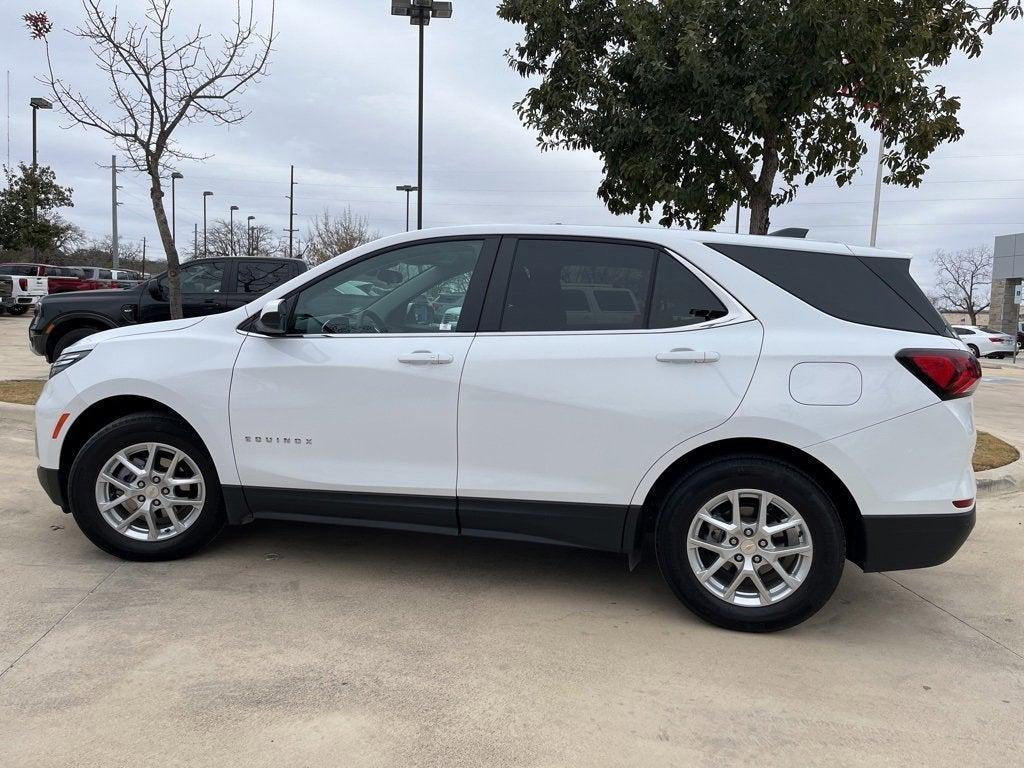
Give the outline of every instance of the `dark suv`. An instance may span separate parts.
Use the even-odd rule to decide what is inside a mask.
[[[42,298],[29,329],[29,339],[32,350],[52,363],[66,347],[94,333],[121,326],[165,320],[170,318],[166,277],[165,273],[134,287],[120,290],[99,290],[52,295]],[[220,313],[246,304],[266,292],[306,271],[306,263],[297,259],[271,258],[216,258],[191,261],[181,266],[182,301],[184,317],[192,317]]]

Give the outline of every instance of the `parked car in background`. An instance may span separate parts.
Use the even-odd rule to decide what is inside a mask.
[[[1011,335],[991,330],[985,327],[973,326],[955,325],[951,326],[954,331],[976,357],[984,357],[1001,358],[1013,355],[1016,339]]]
[[[81,268],[32,263],[9,263],[0,265],[0,274],[8,274],[12,275],[47,278],[48,293],[59,293],[93,289],[106,287],[97,282],[85,279]]]
[[[549,226],[443,228],[399,235],[354,249],[269,292],[261,301],[218,316],[109,330],[66,348],[56,361],[35,410],[40,483],[94,544],[124,559],[147,561],[184,557],[212,541],[226,525],[265,519],[326,522],[558,544],[623,553],[634,566],[649,536],[670,590],[701,618],[732,629],[763,632],[793,626],[814,614],[833,594],[848,559],[870,572],[934,566],[953,557],[975,525],[972,399],[983,372],[911,277],[907,256],[854,245],[664,229]],[[238,286],[231,260],[201,264],[189,284]],[[593,286],[594,303],[565,292]]]
[[[12,315],[23,315],[31,308],[35,306],[41,298],[47,295],[47,279],[40,277],[9,275],[0,275],[0,312],[5,311]]]
[[[126,289],[97,290],[48,296],[41,302],[29,330],[30,347],[51,362],[73,343],[102,330],[170,319],[166,278],[165,273]],[[181,267],[183,311],[186,317],[198,317],[222,312],[239,307],[305,271],[307,267],[302,260],[271,258],[194,259]]]
[[[114,285],[111,287],[120,288],[127,288],[135,286],[142,282],[143,278],[142,274],[133,270],[128,270],[112,269],[111,272]]]

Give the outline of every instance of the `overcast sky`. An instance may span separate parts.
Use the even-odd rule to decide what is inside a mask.
[[[283,233],[287,225],[289,164],[295,163],[297,226],[305,233],[307,219],[327,207],[336,212],[350,205],[384,235],[405,229],[405,196],[393,188],[416,180],[416,29],[389,14],[389,0],[279,0],[277,38],[269,75],[242,98],[252,113],[242,125],[227,127],[208,124],[188,126],[177,136],[186,151],[213,156],[206,163],[182,163],[178,194],[178,237],[189,237],[202,215],[202,190],[212,190],[209,218],[226,218],[230,205]],[[502,53],[519,39],[519,29],[496,18],[493,2],[455,0],[454,19],[434,22],[427,30],[425,225],[537,222],[630,224],[630,218],[610,216],[594,193],[600,178],[600,159],[589,153],[539,152],[534,135],[522,127],[511,107],[527,86],[506,64]],[[994,235],[1024,230],[1024,79],[1020,78],[1024,24],[1007,23],[993,36],[979,60],[957,59],[936,76],[961,98],[965,139],[939,149],[920,189],[885,188],[878,245],[914,254],[913,273],[923,284],[931,283],[930,254],[936,249],[991,244]],[[47,94],[36,80],[44,65],[42,44],[30,40],[20,16],[44,7],[57,26],[50,37],[60,73],[102,105],[107,86],[81,46],[64,31],[82,20],[80,0],[3,0],[0,27],[0,76],[10,70],[10,154],[12,162],[31,161],[30,96]],[[40,162],[54,167],[60,181],[75,188],[75,208],[67,213],[92,239],[110,234],[110,172],[97,166],[109,164],[113,146],[104,136],[71,127],[57,112],[40,113]],[[773,212],[772,226],[807,226],[818,239],[868,242],[874,169],[868,161],[860,178],[842,191],[827,179],[799,192],[795,202]],[[120,233],[123,239],[159,244],[144,178],[132,172],[121,175]],[[227,28],[233,2],[177,0],[175,26],[185,31],[201,20],[207,29]],[[121,1],[121,16],[143,3]],[[1,137],[9,139],[6,118]]]

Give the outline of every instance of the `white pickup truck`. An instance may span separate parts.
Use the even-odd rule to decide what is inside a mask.
[[[0,275],[0,313],[6,311],[12,315],[22,315],[38,303],[40,299],[48,294],[48,280],[44,277],[36,277],[9,275]]]

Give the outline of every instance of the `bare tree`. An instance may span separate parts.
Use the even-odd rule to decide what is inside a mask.
[[[991,278],[992,253],[990,248],[981,246],[959,250],[955,252],[940,250],[935,253],[936,278],[933,300],[940,310],[965,313],[969,318],[969,325],[977,325],[977,314],[988,309]]]
[[[266,225],[256,225],[249,229],[246,221],[235,221],[233,234],[228,220],[217,219],[210,222],[207,231],[207,252],[209,256],[225,257],[236,256],[279,257],[285,255],[281,248],[280,239],[275,238],[273,229]],[[191,250],[191,244],[182,246],[182,252],[187,255]]]
[[[220,124],[235,124],[249,115],[238,106],[237,99],[246,87],[266,72],[274,36],[275,0],[271,0],[269,31],[261,35],[255,17],[255,0],[236,0],[231,33],[213,36],[199,27],[181,37],[171,32],[171,0],[146,0],[145,21],[122,21],[116,8],[108,13],[103,0],[83,0],[85,22],[68,33],[86,42],[99,67],[109,81],[109,105],[102,109],[57,74],[47,35],[53,24],[43,12],[24,16],[33,37],[45,40],[48,73],[44,80],[59,105],[74,123],[110,136],[118,148],[125,152],[136,170],[149,176],[151,202],[167,260],[171,317],[182,317],[178,253],[173,242],[163,200],[161,175],[171,171],[174,161],[207,159],[186,151],[173,140],[179,126],[208,118]]]
[[[308,230],[303,256],[312,267],[333,257],[380,238],[382,233],[370,228],[368,218],[354,213],[348,206],[339,216],[334,217],[327,208],[314,220]]]

